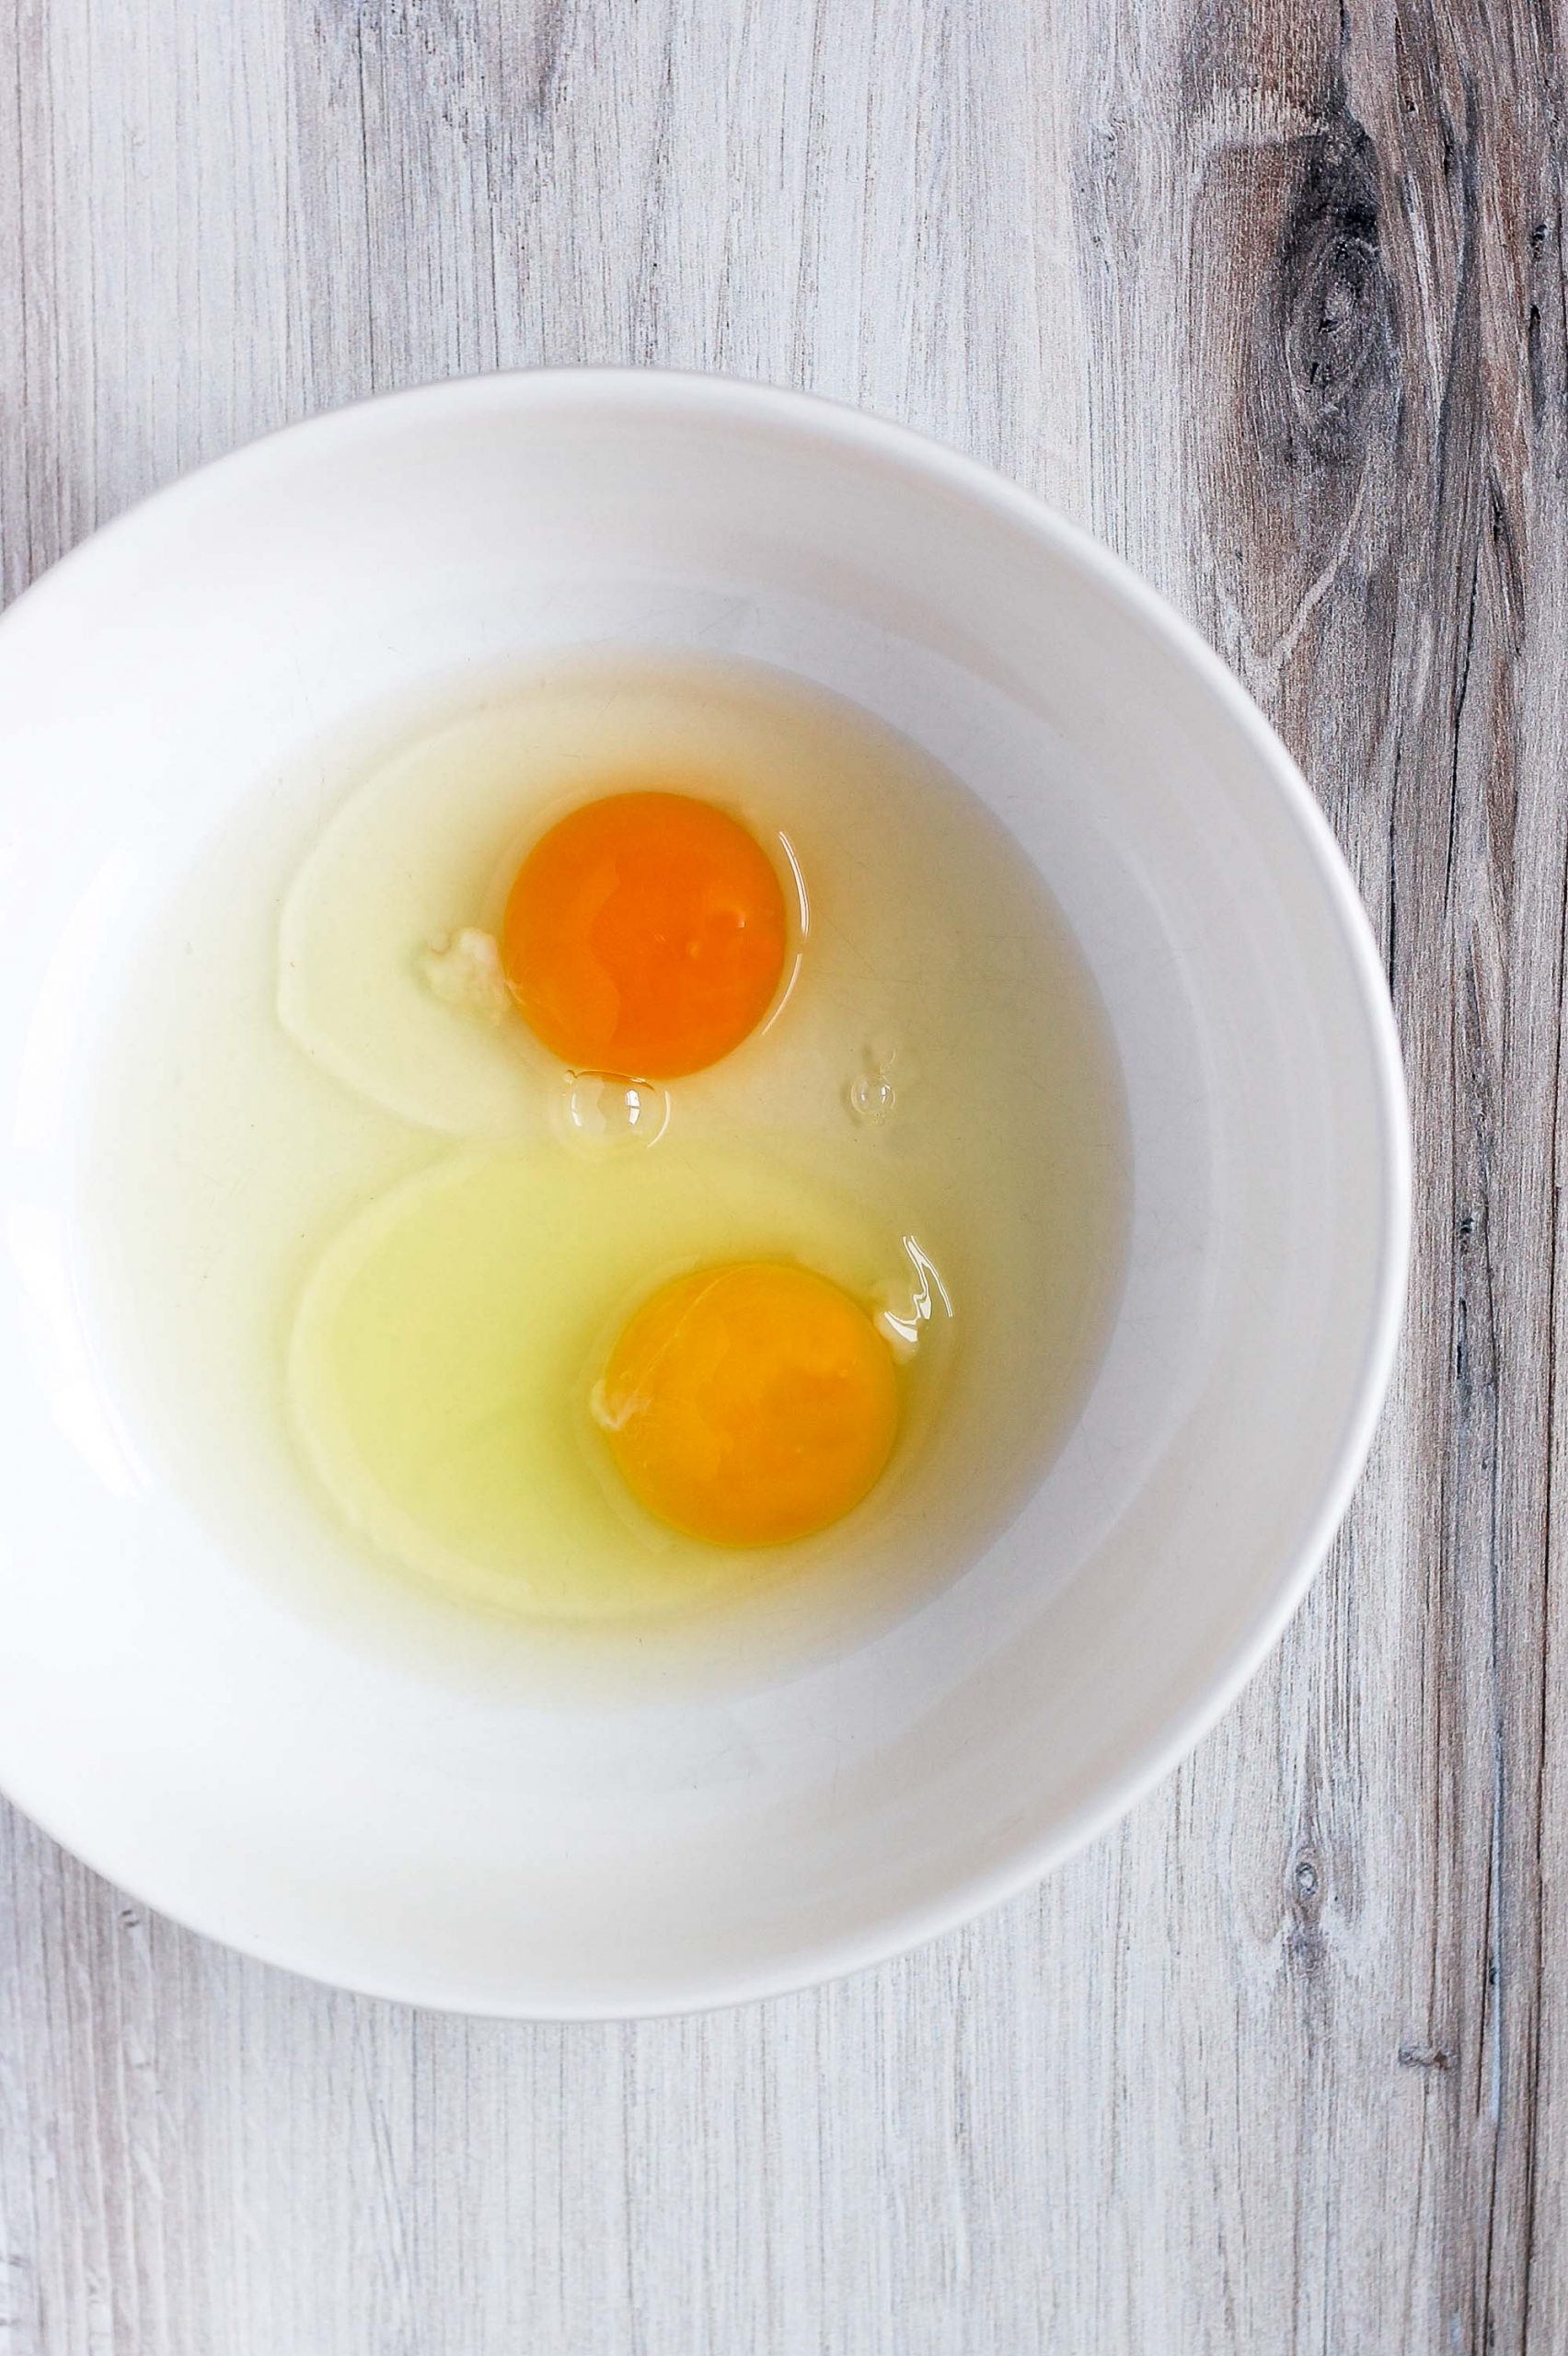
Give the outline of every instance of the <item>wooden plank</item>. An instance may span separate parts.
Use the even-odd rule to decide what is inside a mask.
[[[1551,1372],[1566,1314],[1556,1287],[1568,711],[1562,74],[1550,14],[1522,0],[1386,0],[1360,14],[1316,0],[819,0],[813,9],[732,8],[720,0],[10,0],[0,150],[0,577],[8,595],[131,498],[204,456],[326,403],[460,369],[597,358],[729,368],[857,398],[965,445],[1093,524],[1195,617],[1279,721],[1339,828],[1386,949],[1416,1097],[1421,1204],[1412,1321],[1390,1415],[1336,1559],[1273,1664],[1190,1764],[1115,1834],[1032,1897],[910,1959],[820,1993],[698,2022],[568,2031],[438,2020],[316,1991],[145,1918],[14,1817],[6,1823],[0,1951],[0,2356],[544,2356],[1050,2352],[1553,2351],[1565,2346],[1562,1577],[1551,1483],[1564,1440]]]

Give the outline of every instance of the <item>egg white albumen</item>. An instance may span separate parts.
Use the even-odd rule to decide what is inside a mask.
[[[533,1546],[461,1562],[438,1534],[402,1527],[330,1423],[302,1339],[378,1195],[480,1143],[528,1149],[557,1219],[579,1173],[582,1216],[546,1289],[574,1336],[683,1264],[777,1251],[913,1306],[906,1236],[931,1256],[954,1306],[949,1363],[938,1365],[929,1325],[897,1472],[840,1530],[797,1550],[799,1611],[830,1618],[835,1589],[896,1611],[1007,1519],[1061,1437],[1091,1372],[1118,1276],[1126,1187],[1119,1092],[1098,1006],[1053,907],[1000,826],[916,747],[838,701],[757,667],[596,655],[368,733],[363,748],[326,747],[273,785],[189,876],[126,1007],[123,1081],[100,1126],[101,1195],[113,1233],[121,1326],[161,1445],[240,1549],[309,1601],[333,1592],[375,1610],[366,1553],[519,1617],[640,1618],[672,1602],[669,1553],[577,1458],[560,1457]],[[436,997],[419,970],[428,942],[494,922],[521,849],[567,806],[654,776],[720,798],[802,876],[809,911],[798,976],[773,1020],[721,1065],[670,1085],[667,1126],[656,1144],[594,1141],[571,1122],[567,1078],[513,1018],[496,1026]],[[744,1610],[749,1581],[683,1541],[684,1602]],[[704,1156],[728,1207],[703,1226]],[[565,1367],[566,1334],[545,1346]]]

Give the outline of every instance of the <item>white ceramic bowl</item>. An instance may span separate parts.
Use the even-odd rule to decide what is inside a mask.
[[[233,1945],[349,1987],[481,2013],[583,2017],[685,2010],[785,1989],[883,1958],[1015,1891],[1108,1825],[1189,1748],[1234,1695],[1295,1609],[1348,1500],[1389,1371],[1407,1259],[1408,1156],[1401,1068],[1382,977],[1354,889],[1315,803],[1258,711],[1194,634],[1101,549],[992,473],[891,425],[786,393],[661,374],[565,372],[460,381],[340,411],[249,447],[161,493],[58,566],[0,624],[0,1419],[6,1435],[0,1564],[0,1784],[73,1850],[155,1906]],[[185,847],[281,756],[390,689],[469,664],[607,637],[767,659],[844,693],[923,742],[998,812],[1063,907],[1106,1000],[1130,1103],[1135,1197],[1128,1280],[1108,1353],[1078,1426],[1020,1520],[931,1602],[846,1657],[737,1697],[544,1711],[360,1652],[226,1564],[197,1518],[114,1437],[135,1404],[108,1396],[76,1225],[79,1147],[95,1082],[95,1017]]]

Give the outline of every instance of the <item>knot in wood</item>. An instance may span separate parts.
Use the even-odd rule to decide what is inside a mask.
[[[1393,372],[1391,294],[1381,253],[1377,161],[1371,140],[1348,114],[1332,127],[1295,142],[1298,167],[1293,197],[1282,222],[1275,268],[1276,306],[1288,419],[1285,461],[1340,467],[1357,459],[1369,434],[1379,431],[1385,390]]]

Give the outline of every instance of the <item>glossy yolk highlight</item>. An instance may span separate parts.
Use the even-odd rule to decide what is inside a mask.
[[[635,1496],[655,1516],[691,1536],[724,1546],[756,1546],[801,1538],[840,1519],[870,1490],[888,1462],[899,1422],[898,1381],[891,1351],[860,1305],[830,1280],[796,1265],[740,1262],[681,1277],[661,1288],[632,1316],[616,1345],[594,1405],[617,1466]]]
[[[785,902],[778,873],[759,844],[739,822],[710,803],[669,791],[619,793],[582,806],[548,831],[525,860],[513,884],[502,928],[502,962],[514,997],[536,1035],[568,1065],[651,1080],[677,1078],[712,1064],[737,1045],[760,1022],[778,989],[788,943]]]

